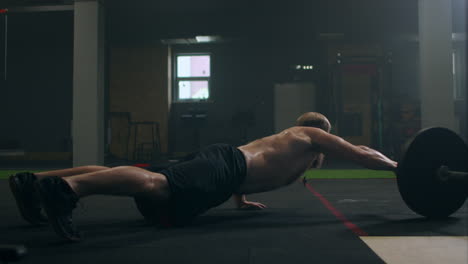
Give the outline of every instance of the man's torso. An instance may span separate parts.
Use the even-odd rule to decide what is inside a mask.
[[[314,150],[310,137],[303,133],[303,128],[299,127],[292,127],[277,134],[254,141],[238,148],[244,153],[247,164],[247,176],[240,188],[241,193],[251,193],[267,191],[281,187],[291,183],[303,174],[313,163],[318,156],[320,154]]]

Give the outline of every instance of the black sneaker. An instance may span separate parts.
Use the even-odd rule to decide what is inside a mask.
[[[40,200],[44,209],[55,232],[61,237],[71,241],[81,241],[81,236],[72,221],[72,212],[74,208],[76,208],[78,197],[67,183],[59,177],[48,177],[41,180],[36,183],[36,188],[38,192]]]
[[[41,212],[41,205],[36,191],[34,187],[35,182],[37,181],[37,177],[33,173],[27,172],[18,173],[9,177],[9,183],[11,191],[14,197],[18,207],[21,215],[25,220],[31,224],[36,226],[43,225],[47,223],[47,219],[45,215]]]

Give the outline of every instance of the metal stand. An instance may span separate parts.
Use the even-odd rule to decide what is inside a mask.
[[[154,160],[159,153],[161,153],[160,142],[159,122],[150,122],[146,121],[144,122],[130,122],[130,128],[133,133],[134,137],[133,146],[133,160],[146,161]],[[150,130],[151,137],[149,141],[141,141],[142,136],[138,134],[149,128]]]

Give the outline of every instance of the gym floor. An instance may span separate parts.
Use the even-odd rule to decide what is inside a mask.
[[[0,179],[0,192],[2,196],[0,203],[2,221],[0,226],[1,240],[3,244],[22,244],[28,248],[28,254],[20,263],[181,263],[397,263],[468,263],[468,203],[448,219],[435,221],[421,218],[406,207],[399,195],[395,179],[390,177],[357,179],[336,178],[332,179],[316,179],[311,176],[306,185],[298,182],[276,191],[248,196],[250,200],[263,202],[270,208],[260,211],[238,211],[233,208],[233,202],[229,201],[199,217],[192,226],[176,229],[159,229],[147,225],[139,214],[131,198],[97,196],[85,198],[76,211],[74,218],[84,237],[84,241],[77,243],[65,243],[59,240],[50,227],[30,227],[21,219],[5,179]]]

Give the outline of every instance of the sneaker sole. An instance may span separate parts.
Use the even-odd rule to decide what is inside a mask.
[[[22,193],[20,185],[15,177],[16,176],[11,176],[10,175],[9,180],[10,189],[12,193],[20,212],[20,213],[24,220],[25,220],[32,225],[37,226],[42,226],[46,224],[48,223],[44,221],[37,221],[37,219],[29,214],[29,210],[27,210],[21,198],[21,193]]]
[[[55,217],[54,210],[49,206],[50,204],[46,197],[47,197],[47,190],[44,190],[44,189],[40,183],[41,182],[37,182],[36,187],[39,193],[39,197],[45,211],[48,217],[50,223],[56,233],[61,237],[69,241],[73,242],[77,242],[81,241],[81,238],[77,236],[70,236],[61,223],[58,219],[59,218]]]

